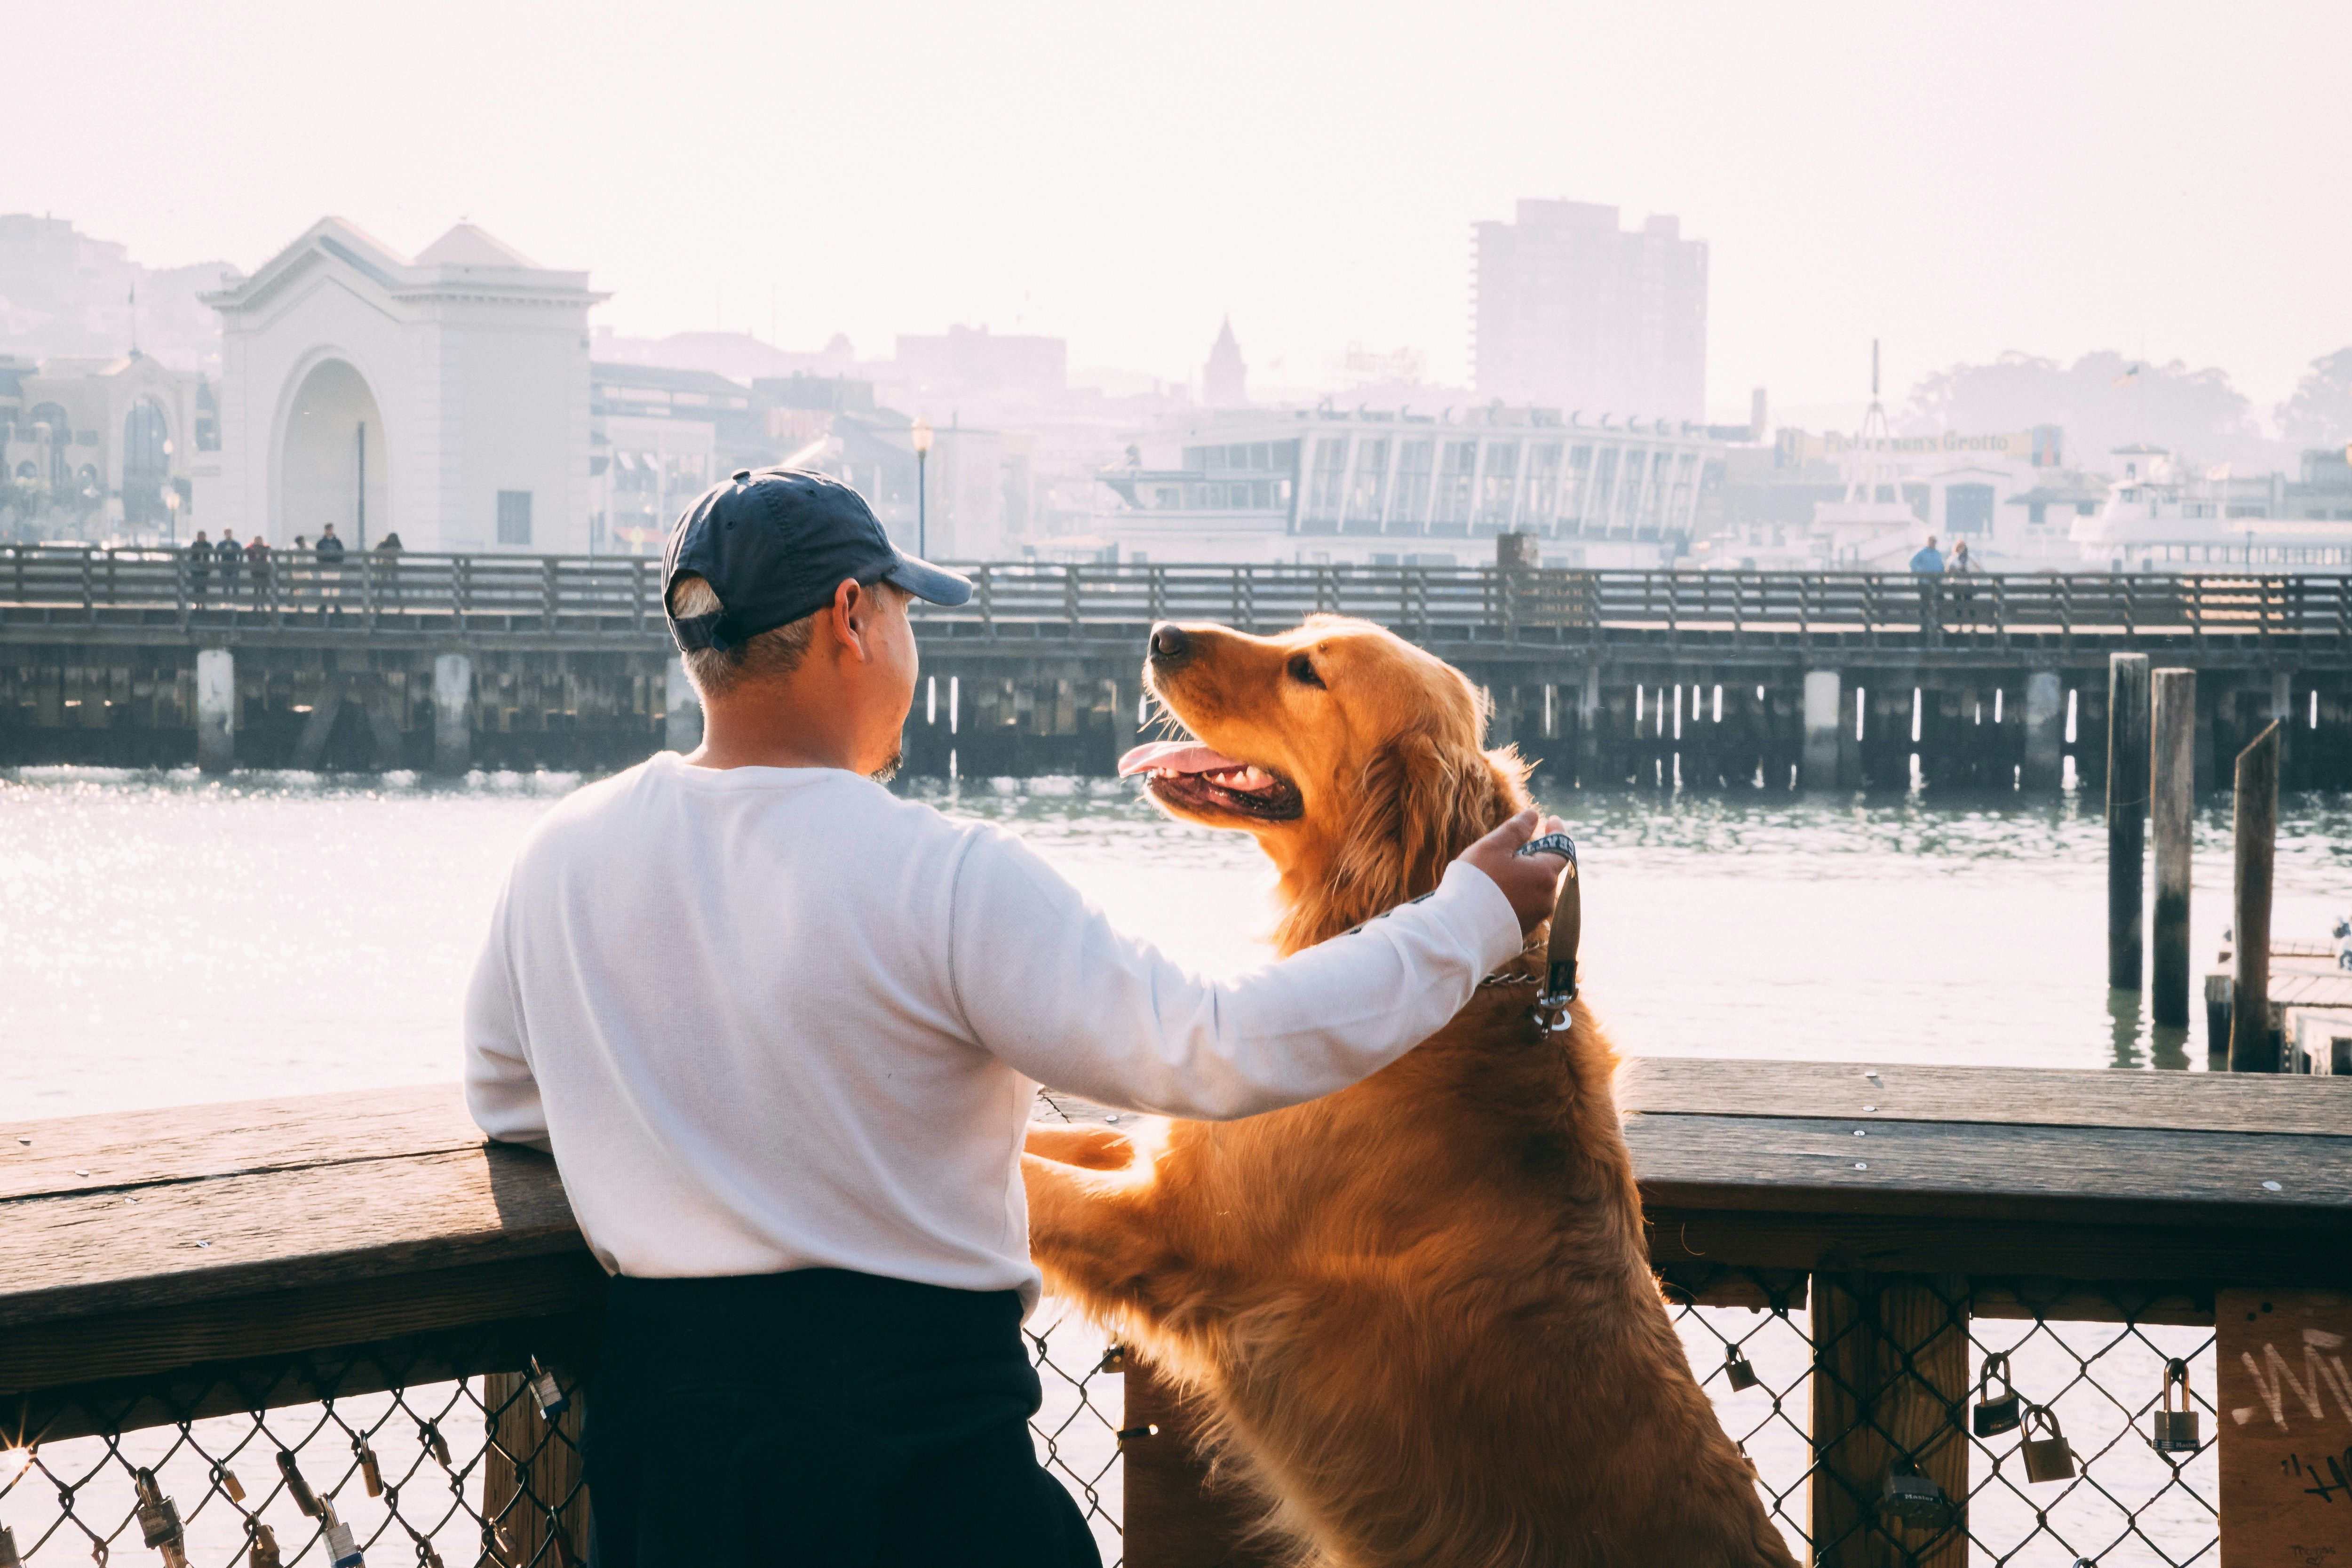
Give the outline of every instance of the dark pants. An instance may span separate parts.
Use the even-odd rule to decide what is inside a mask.
[[[615,1279],[583,1438],[594,1524],[593,1568],[792,1564],[799,1568],[1101,1568],[1097,1546],[1071,1495],[1037,1464],[1026,1419],[1040,1405],[1040,1386],[1022,1338],[1015,1294],[959,1291],[833,1269],[693,1280]]]

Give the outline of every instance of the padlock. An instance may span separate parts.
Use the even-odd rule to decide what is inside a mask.
[[[420,1537],[417,1541],[418,1568],[445,1568],[445,1564],[429,1541]]]
[[[450,1450],[446,1441],[437,1427],[437,1424],[427,1423],[420,1426],[420,1438],[437,1462],[446,1469],[453,1468]]]
[[[282,1568],[282,1557],[271,1527],[257,1521],[250,1521],[249,1525],[250,1541],[247,1568]]]
[[[2188,1364],[2184,1360],[2173,1359],[2168,1363],[2164,1387],[2159,1406],[2151,1416],[2151,1446],[2164,1453],[2195,1453],[2202,1447],[2199,1415],[2190,1398]],[[2178,1409],[2174,1408],[2176,1389],[2178,1393]]]
[[[350,1526],[338,1520],[328,1524],[325,1532],[325,1545],[331,1568],[364,1568],[364,1560]]]
[[[218,1484],[232,1503],[243,1503],[247,1493],[239,1479],[232,1469],[223,1466],[215,1468],[215,1478]]]
[[[383,1495],[383,1487],[379,1462],[372,1448],[362,1440],[355,1440],[355,1447],[366,1494],[372,1498]]]
[[[1950,1503],[1939,1484],[1925,1475],[1908,1458],[1897,1458],[1890,1467],[1884,1482],[1878,1512],[1913,1529],[1940,1529],[1950,1521]]]
[[[163,1494],[152,1469],[141,1468],[135,1474],[138,1500],[136,1511],[145,1545],[159,1550],[171,1568],[184,1568],[184,1532],[174,1501]]]
[[[1097,1366],[1097,1371],[1106,1373],[1122,1373],[1126,1369],[1125,1348],[1122,1344],[1114,1343],[1108,1347]]]
[[[2022,1420],[2025,1435],[2021,1444],[2026,1478],[2030,1482],[2047,1482],[2072,1479],[2076,1475],[2075,1459],[2053,1412],[2042,1405],[2027,1405]],[[2032,1434],[2037,1420],[2046,1435],[2037,1439]]]
[[[1972,1413],[1972,1430],[1979,1438],[1994,1436],[2015,1429],[2021,1425],[2022,1402],[2011,1384],[2007,1354],[1994,1352],[1985,1358],[1977,1389],[1978,1400]],[[1991,1388],[1992,1379],[1999,1377],[2000,1391],[1995,1394]]]
[[[529,1387],[541,1418],[552,1423],[569,1407],[569,1398],[562,1392],[553,1373],[544,1369],[535,1356],[528,1357],[530,1368]]]
[[[277,1454],[277,1461],[289,1495],[299,1511],[307,1517],[322,1518],[321,1504],[299,1471],[295,1457],[291,1451],[280,1449]]]
[[[0,1568],[22,1568],[12,1529],[0,1525]]]
[[[1737,1346],[1727,1345],[1724,1371],[1730,1389],[1736,1393],[1758,1386],[1760,1381],[1752,1365]]]

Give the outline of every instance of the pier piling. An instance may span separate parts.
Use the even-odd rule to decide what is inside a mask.
[[[2234,969],[2231,990],[2229,1069],[2233,1072],[2276,1072],[2280,1058],[2269,1028],[2268,988],[2273,863],[2277,816],[2281,727],[2274,720],[2238,756],[2235,766],[2234,835],[2235,874],[2232,937]]]
[[[436,654],[433,667],[432,689],[434,720],[433,764],[435,773],[446,775],[461,775],[468,770],[471,758],[470,703],[473,674],[471,658],[463,653]]]
[[[226,772],[235,766],[236,672],[234,653],[227,648],[204,648],[197,652],[195,666],[197,762],[204,772]]]
[[[665,748],[675,752],[690,752],[700,745],[703,730],[703,716],[698,697],[686,673],[682,658],[673,655],[667,661],[665,688]]]
[[[2108,979],[2111,989],[2140,991],[2144,969],[2143,921],[2147,817],[2151,775],[2149,753],[2149,657],[2144,654],[2116,653],[2109,659],[2108,741],[2105,788],[2108,847]]]
[[[1807,790],[1835,788],[1839,783],[1840,743],[1838,731],[1843,707],[1841,698],[1842,681],[1839,670],[1808,670],[1803,681],[1802,739],[1801,784]]]
[[[2062,784],[2065,708],[2064,694],[2058,671],[2038,668],[2027,674],[2024,710],[2025,740],[2021,784],[2029,792],[2056,791]]]
[[[2155,893],[2152,929],[2151,1016],[2158,1026],[2185,1027],[2189,1020],[2190,964],[2189,923],[2191,894],[2191,862],[2197,724],[2196,675],[2192,669],[2168,668],[2152,672],[2152,816],[2155,843]]]

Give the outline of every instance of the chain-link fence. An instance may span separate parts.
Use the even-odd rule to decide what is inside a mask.
[[[1727,1270],[1697,1289],[1711,1300],[1746,1296],[1753,1306],[1676,1306],[1683,1341],[1727,1429],[1757,1466],[1759,1489],[1801,1560],[1822,1555],[1895,1563],[2183,1564],[2215,1559],[2217,1486],[2211,1445],[2212,1332],[2182,1297],[2092,1294],[2079,1287]],[[145,1551],[210,1565],[352,1560],[513,1567],[584,1562],[572,1344],[509,1329],[379,1347],[341,1356],[291,1356],[131,1381],[26,1410],[40,1426],[0,1456],[0,1524],[34,1567]],[[1105,1336],[1063,1302],[1047,1300],[1026,1330],[1046,1394],[1034,1426],[1041,1458],[1083,1505],[1109,1563],[1120,1562],[1122,1376]],[[2200,1429],[2162,1452],[2149,1436],[2177,1366]],[[501,1363],[518,1371],[448,1377],[445,1367]]]

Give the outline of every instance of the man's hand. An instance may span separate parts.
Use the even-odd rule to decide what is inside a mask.
[[[1522,858],[1517,854],[1520,847],[1541,834],[1565,831],[1565,825],[1558,817],[1542,817],[1533,806],[1517,814],[1466,848],[1458,858],[1487,875],[1504,893],[1519,920],[1523,935],[1528,934],[1552,913],[1559,872],[1567,862],[1558,854],[1544,852]]]

